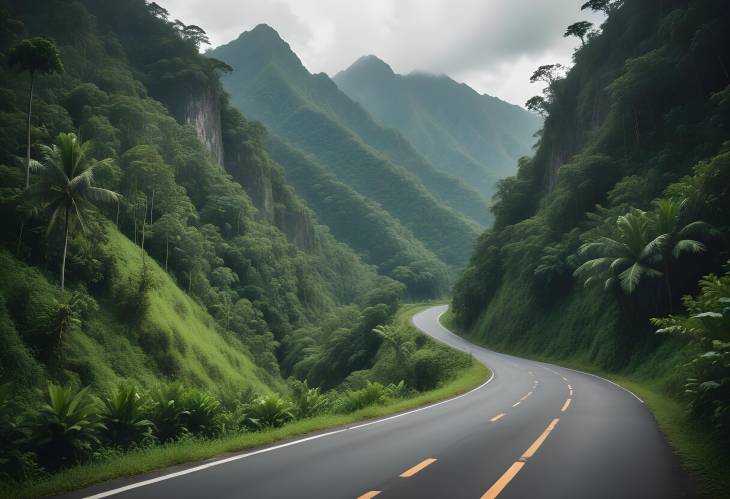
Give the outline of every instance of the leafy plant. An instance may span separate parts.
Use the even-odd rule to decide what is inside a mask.
[[[650,319],[652,323],[659,328],[657,333],[687,336],[693,339],[704,351],[685,366],[688,376],[685,392],[691,412],[714,426],[726,445],[730,445],[728,437],[730,433],[730,271],[721,276],[709,275],[699,280],[700,292],[697,297],[687,296],[683,297],[683,303],[687,311],[687,315],[671,315],[667,317]]]
[[[302,381],[295,380],[292,384],[292,390],[294,410],[294,414],[297,419],[309,418],[324,412],[328,403],[327,395],[321,394],[319,388],[309,388],[307,381]]]
[[[187,413],[184,419],[186,428],[190,433],[210,437],[217,435],[221,432],[221,423],[220,419],[223,411],[220,403],[216,398],[206,393],[199,390],[192,389],[188,390],[184,398],[184,406]]]
[[[643,278],[662,278],[662,272],[656,269],[661,239],[652,239],[650,229],[650,220],[644,211],[634,209],[616,219],[614,236],[601,236],[594,240],[585,243],[579,248],[578,255],[590,258],[575,270],[574,275],[585,278],[585,286],[597,280],[603,280],[606,290],[617,281],[625,294],[632,294],[638,287]]]
[[[383,403],[387,394],[386,388],[380,383],[368,381],[364,388],[357,390],[348,390],[340,396],[337,404],[340,410],[347,413],[356,411],[363,408],[371,405]]]
[[[185,405],[185,390],[181,383],[171,383],[173,384],[163,385],[152,391],[150,395],[151,403],[148,414],[149,420],[154,424],[155,430],[155,434],[159,440],[164,442],[176,439],[188,431],[185,425],[186,419],[190,414]]]
[[[0,480],[22,479],[31,476],[38,471],[32,453],[22,448],[22,443],[27,437],[23,424],[24,415],[13,393],[13,386],[9,383],[0,384]]]
[[[46,401],[32,418],[29,427],[30,441],[40,461],[46,465],[52,467],[77,461],[86,456],[100,443],[98,437],[104,426],[99,419],[99,409],[97,403],[88,394],[89,387],[80,390],[72,386],[63,387],[49,383]]]
[[[135,386],[130,384],[121,384],[107,397],[102,398],[103,408],[101,414],[101,419],[106,429],[103,433],[107,442],[112,445],[126,448],[135,443],[140,442],[145,435],[150,433],[155,425],[145,417],[146,402],[138,393]]]
[[[260,396],[247,405],[247,414],[250,424],[257,429],[274,428],[282,426],[295,418],[294,413],[294,406],[288,401],[274,394],[268,394],[270,395]]]

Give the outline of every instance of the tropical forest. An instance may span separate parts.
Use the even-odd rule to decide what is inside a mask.
[[[730,482],[730,4],[722,0],[560,0],[545,36],[565,48],[565,61],[532,65],[519,84],[534,96],[515,103],[493,96],[448,68],[469,54],[467,44],[443,58],[447,44],[411,29],[449,1],[384,7],[393,23],[381,28],[435,44],[431,52],[389,50],[379,30],[341,32],[331,26],[368,23],[365,3],[359,20],[333,3],[314,26],[314,42],[302,43],[303,24],[326,3],[269,0],[245,3],[246,19],[231,15],[225,34],[205,19],[224,18],[235,2],[190,0],[0,0],[0,497],[201,497],[498,497],[729,497]],[[453,9],[535,18],[536,1],[477,3],[466,0]],[[334,32],[333,58],[352,46],[358,55],[326,72],[311,61]],[[508,36],[504,67],[517,74],[523,42]],[[444,61],[444,73],[408,69],[403,60]],[[495,26],[472,14],[481,34]],[[647,481],[631,480],[627,470],[643,473]]]

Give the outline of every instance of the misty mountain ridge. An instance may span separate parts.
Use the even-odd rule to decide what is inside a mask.
[[[478,224],[489,224],[491,216],[486,199],[462,181],[440,171],[416,151],[399,131],[384,128],[375,121],[362,106],[351,99],[324,73],[312,74],[304,66],[285,41],[270,26],[260,25],[208,53],[234,67],[234,71],[222,79],[234,104],[247,115],[262,122],[272,134],[285,140],[289,146],[299,149],[359,194],[382,206],[386,213],[398,220],[443,261],[458,267],[465,263],[470,247],[478,232]]]
[[[359,103],[382,125],[396,129],[432,164],[443,172],[461,179],[478,189],[484,196],[491,196],[497,179],[514,173],[519,158],[530,153],[534,140],[534,134],[541,126],[540,118],[518,106],[489,95],[479,93],[464,83],[459,83],[447,75],[418,70],[402,75],[397,73],[385,62],[374,55],[368,55],[360,58],[347,69],[336,74],[333,78],[342,91]]]

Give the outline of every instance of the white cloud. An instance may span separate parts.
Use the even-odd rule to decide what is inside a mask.
[[[477,90],[519,104],[542,90],[527,81],[537,65],[558,62],[569,65],[573,51],[579,41],[561,37],[568,23],[586,19],[598,24],[602,21],[596,14],[580,11],[581,0],[163,0],[159,2],[170,11],[172,18],[178,18],[188,24],[198,24],[207,31],[214,46],[227,42],[260,23],[270,24],[290,45],[310,71],[332,74],[347,67],[361,55],[374,54],[389,63],[397,73],[406,73],[416,70],[447,74],[456,80],[465,82]]]

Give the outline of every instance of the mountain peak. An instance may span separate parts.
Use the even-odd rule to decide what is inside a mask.
[[[374,55],[370,54],[361,57],[350,66],[346,71],[362,71],[375,72],[390,75],[395,75],[395,73],[389,65],[381,59]]]

